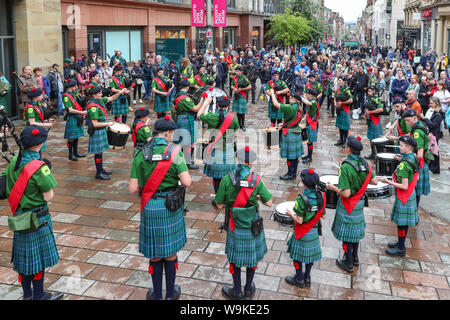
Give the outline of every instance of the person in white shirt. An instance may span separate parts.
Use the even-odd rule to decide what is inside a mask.
[[[445,82],[441,80],[441,81],[438,82],[438,90],[434,93],[433,97],[434,97],[438,98],[441,102],[442,110],[444,113],[447,112],[449,104],[450,104],[450,93],[447,89]]]

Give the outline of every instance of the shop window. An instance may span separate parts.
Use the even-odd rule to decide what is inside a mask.
[[[128,63],[129,62],[142,59],[142,35],[140,30],[128,30],[124,31],[105,31],[106,45],[106,51],[111,57],[114,55],[114,51],[117,49],[121,50],[123,58],[124,57]]]

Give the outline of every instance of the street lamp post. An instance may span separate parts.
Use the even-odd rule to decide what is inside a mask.
[[[213,0],[206,0],[206,9],[207,29],[206,37],[207,41],[207,49],[213,51],[213,47],[212,38],[213,34],[212,33],[212,21],[211,6],[212,8],[211,1]]]

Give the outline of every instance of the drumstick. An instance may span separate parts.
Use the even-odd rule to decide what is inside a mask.
[[[386,145],[383,147],[395,148],[399,147],[399,145]]]
[[[333,163],[332,166],[333,167],[335,167],[340,170],[340,166],[337,165]]]

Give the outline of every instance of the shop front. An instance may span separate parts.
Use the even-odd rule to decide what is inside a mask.
[[[416,28],[404,28],[403,33],[403,38],[404,46],[410,48],[418,49],[420,46],[421,34],[421,30]]]
[[[165,63],[170,63],[171,60],[178,61],[182,58],[187,56],[187,28],[165,27],[158,27],[156,30],[156,49],[155,51],[157,55],[161,55]]]

